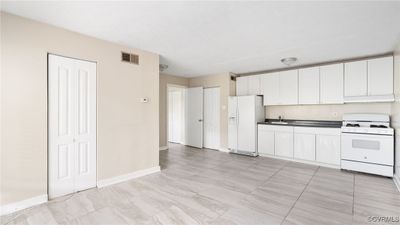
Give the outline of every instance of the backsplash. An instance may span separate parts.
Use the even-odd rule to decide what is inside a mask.
[[[331,105],[304,105],[282,106],[265,106],[265,118],[277,118],[282,115],[284,119],[293,119],[316,120],[342,120],[343,114],[350,113],[376,113],[391,114],[391,103],[351,103],[353,104]]]

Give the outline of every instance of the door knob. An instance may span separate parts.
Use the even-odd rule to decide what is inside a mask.
[[[199,118],[198,122],[202,122],[204,120],[200,119]]]

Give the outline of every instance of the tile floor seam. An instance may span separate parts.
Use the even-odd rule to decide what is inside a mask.
[[[292,206],[289,211],[286,215],[282,221],[280,225],[282,225],[286,220],[289,215],[297,203],[300,198],[311,182],[317,172],[319,171],[320,167],[319,165],[316,170],[314,172],[312,176],[305,186],[300,194]]]
[[[284,162],[284,164],[276,171],[265,181],[261,184],[257,186],[254,190],[253,190],[247,195],[250,195],[259,187],[268,182],[268,180],[269,180],[285,167],[289,162]],[[217,220],[225,215],[229,210],[229,209],[227,210],[221,214],[216,218],[212,221],[217,221]],[[197,193],[198,195],[208,198],[208,197],[201,194],[202,193]],[[214,200],[221,203],[224,203],[218,200]],[[248,166],[250,167],[246,167],[249,168],[253,165]],[[249,198],[247,197],[245,198],[243,199],[245,199]]]
[[[262,183],[252,190],[249,194],[249,195],[254,194],[252,193],[258,189],[256,188],[258,188],[263,185],[267,183],[270,179],[280,172],[288,163],[289,162],[285,162],[281,168],[280,168],[276,171]]]

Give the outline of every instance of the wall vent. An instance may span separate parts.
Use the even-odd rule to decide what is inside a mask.
[[[130,63],[134,64],[139,65],[139,55],[127,53],[125,52],[121,52],[121,61]]]

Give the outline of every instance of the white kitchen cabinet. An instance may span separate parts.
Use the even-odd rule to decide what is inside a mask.
[[[344,86],[343,63],[338,64],[334,64],[320,67],[320,104],[343,104],[344,102],[343,96]]]
[[[344,96],[347,97],[363,96],[367,96],[367,82],[368,84],[367,77],[367,60],[363,60],[361,61],[357,61],[353,62],[345,63],[345,87]]]
[[[279,90],[279,73],[268,73],[270,74],[265,74],[261,75],[261,93],[263,96],[264,106],[270,105],[277,105],[280,103]]]
[[[384,57],[359,61],[349,63],[345,63],[345,71],[344,75],[345,79],[344,83],[345,87],[344,102],[375,102],[394,101],[393,78],[394,80],[393,67],[393,56]]]
[[[294,158],[296,159],[311,160],[311,161],[315,160],[316,140],[316,130],[315,128],[311,128],[295,127],[294,130]]]
[[[280,104],[285,105],[293,105],[298,104],[298,70],[290,70],[288,71],[283,71],[279,73],[279,94]]]
[[[318,162],[335,165],[340,165],[340,156],[341,142],[340,129],[338,128],[320,128],[317,130],[316,141],[316,161]]]
[[[280,156],[286,157],[293,158],[294,137],[293,132],[293,127],[289,127],[283,126],[281,127],[276,127],[275,130],[275,155]]]
[[[258,151],[260,155],[269,155],[279,157],[290,158],[294,160],[305,160],[324,165],[338,167],[340,164],[341,142],[341,128],[327,128],[305,127],[290,126],[268,125],[264,125],[258,124]]]
[[[248,82],[248,87],[247,94],[250,95],[260,95],[261,93],[260,89],[261,83],[260,75],[253,75],[251,76],[247,76]]]
[[[318,104],[319,102],[320,92],[320,84],[319,86],[320,80],[320,74],[319,67],[309,67],[311,68],[300,69],[298,73],[298,89],[299,87],[298,94],[298,103],[301,104]]]
[[[248,95],[248,77],[237,77],[236,80],[236,94],[237,96],[241,96]]]
[[[260,125],[258,127],[258,153],[262,155],[265,154],[274,155],[275,153],[275,133],[273,129],[268,129],[269,127],[270,126]]]
[[[393,95],[393,56],[386,57],[373,59],[368,60],[368,96],[372,96]]]

